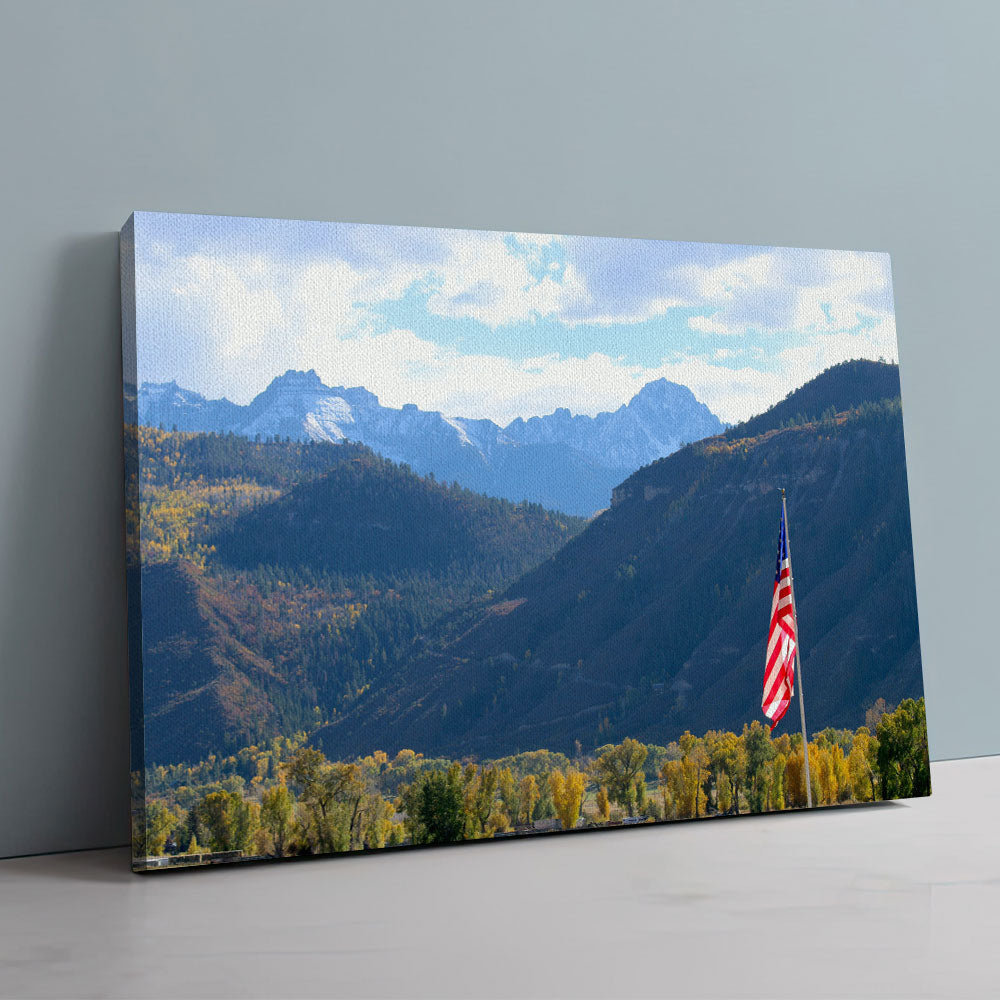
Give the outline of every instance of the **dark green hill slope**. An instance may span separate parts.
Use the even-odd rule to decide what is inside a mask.
[[[858,725],[868,704],[881,695],[891,702],[922,691],[901,414],[898,399],[881,395],[899,384],[895,366],[853,362],[831,369],[745,428],[688,447],[639,471],[616,490],[614,505],[556,555],[516,583],[490,608],[452,619],[431,638],[423,654],[386,679],[344,718],[316,737],[330,755],[350,755],[365,747],[412,748],[426,753],[495,755],[543,746],[559,750],[632,736],[662,745],[685,730],[732,729],[760,716],[759,705],[782,486],[787,488],[810,727]],[[795,414],[817,415],[831,409],[840,415],[787,426]]]
[[[261,564],[349,575],[364,574],[386,578],[417,573],[444,578],[454,576],[456,584],[472,592],[477,586],[492,587],[505,585],[550,555],[585,525],[583,519],[551,512],[535,504],[517,504],[425,479],[367,450],[357,449],[330,472],[295,487],[278,499],[246,513],[214,538],[220,562],[247,570]]]
[[[855,360],[836,365],[789,394],[781,401],[765,412],[727,430],[724,435],[729,440],[757,435],[767,430],[787,426],[790,422],[819,419],[829,411],[841,412],[859,407],[867,403],[900,397],[899,369],[897,365],[865,360]]]
[[[141,513],[147,560],[141,587],[145,733],[135,758],[154,764],[188,761],[315,725],[337,713],[406,656],[414,640],[438,618],[505,587],[551,555],[584,526],[582,519],[551,513],[538,506],[491,499],[423,479],[359,446],[286,442],[254,442],[231,435],[199,435],[139,430],[140,502],[129,520],[134,549],[139,545],[135,522]]]

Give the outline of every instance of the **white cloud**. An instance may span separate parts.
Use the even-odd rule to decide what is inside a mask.
[[[431,268],[429,277],[436,287],[426,303],[431,314],[450,318],[473,319],[493,328],[557,315],[576,297],[585,292],[573,272],[565,273],[559,282],[551,273],[535,276],[541,268],[540,248],[550,245],[554,237],[529,237],[524,234],[514,234],[514,241],[528,253],[512,253],[503,233],[456,231],[448,234],[449,254],[445,260]]]
[[[689,327],[708,334],[739,335],[752,331],[773,332],[793,330],[803,333],[827,333],[858,328],[859,324],[883,322],[893,314],[887,257],[881,254],[831,251],[794,251],[773,249],[715,266],[694,265],[681,269],[680,275],[691,287],[690,305],[713,310],[707,315],[690,317]]]
[[[394,407],[410,402],[454,416],[489,417],[500,423],[566,406],[583,414],[617,408],[651,380],[662,377],[687,385],[724,420],[735,421],[759,412],[830,365],[850,357],[896,358],[896,347],[887,259],[883,255],[772,249],[723,248],[638,241],[571,240],[547,235],[438,231],[430,253],[422,253],[370,233],[372,246],[348,260],[331,255],[294,262],[265,253],[172,255],[167,247],[153,248],[138,286],[145,315],[155,317],[155,330],[140,338],[140,371],[151,380],[171,379],[211,396],[224,395],[244,403],[286,368],[315,368],[328,384],[364,385]],[[408,329],[378,330],[373,309],[383,302],[400,299],[417,281],[429,291],[426,308],[431,317],[473,319],[492,328],[544,319],[570,326],[589,323],[623,327],[608,333],[608,347],[579,358],[550,353],[520,361],[499,353],[461,353]],[[692,329],[737,337],[758,330],[759,360],[735,343],[710,354],[642,366],[617,356],[613,344],[627,342],[629,325],[659,316],[677,305],[696,305],[712,313],[690,319]],[[729,366],[741,355],[753,361],[735,369]],[[552,267],[551,255],[563,254],[562,264]]]
[[[173,380],[213,395],[246,394],[256,382],[256,366],[264,360],[267,345],[281,337],[285,316],[281,296],[273,286],[268,260],[249,256],[237,262],[225,262],[200,252],[178,259],[161,250],[153,256],[153,266],[137,275],[137,342],[140,370],[152,379]]]

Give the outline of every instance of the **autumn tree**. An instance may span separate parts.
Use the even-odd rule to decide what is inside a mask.
[[[497,767],[486,767],[480,768],[470,763],[465,769],[464,774],[463,808],[465,816],[465,836],[470,839],[493,835],[491,822],[500,775]]]
[[[361,804],[366,790],[359,765],[355,763],[328,763],[324,755],[314,748],[302,747],[291,760],[287,768],[287,777],[301,789],[299,797],[308,814],[316,848],[319,853],[348,849],[361,843],[357,825]]]
[[[822,791],[820,783],[820,775],[822,770],[821,755],[821,749],[813,742],[809,742],[808,746],[809,772],[812,801],[814,805],[822,801]]]
[[[805,790],[803,755],[800,748],[795,748],[788,756],[786,761],[784,783],[786,805],[793,808],[804,807],[806,803]]]
[[[704,815],[707,804],[707,798],[704,792],[704,782],[709,778],[709,758],[703,741],[693,736],[688,730],[678,740],[684,766],[685,796],[686,806],[694,811],[688,814],[696,818]]]
[[[690,746],[681,759],[668,760],[662,765],[660,775],[664,815],[665,819],[674,818],[678,819],[695,818],[704,815],[707,801],[703,786],[703,779],[707,773],[706,768],[707,754],[702,746]]]
[[[683,818],[685,814],[683,805],[685,798],[684,764],[680,759],[670,759],[665,761],[661,767],[660,776],[660,788],[665,819],[676,818]]]
[[[733,787],[728,775],[723,772],[716,778],[716,810],[721,814],[728,814],[732,808],[733,798]]]
[[[310,747],[301,747],[286,767],[288,779],[300,788],[299,799],[306,811],[316,847],[321,853],[331,849],[330,815],[335,799],[335,788],[328,778],[326,770],[327,762],[321,751]]]
[[[851,796],[851,784],[849,778],[847,762],[842,745],[838,743],[830,747],[831,769],[834,784],[836,788],[835,802],[846,802]]]
[[[877,742],[871,735],[867,727],[863,726],[856,731],[847,763],[848,773],[853,798],[860,802],[876,800],[877,795],[877,782],[875,770],[877,763]]]
[[[746,780],[747,766],[747,752],[743,741],[734,733],[725,732],[708,734],[713,738],[707,741],[710,752],[709,764],[715,774],[715,781],[717,788],[717,810],[723,813],[739,812],[739,796]]]
[[[261,806],[261,824],[271,838],[275,856],[280,858],[284,855],[294,811],[294,799],[287,787],[283,784],[278,784],[264,791]]]
[[[648,754],[646,746],[631,738],[627,738],[619,745],[610,748],[600,755],[593,766],[593,775],[598,784],[606,787],[610,799],[625,809],[629,816],[633,816],[635,811],[635,782],[643,773],[643,767]]]
[[[549,781],[552,792],[552,796],[557,815],[564,829],[574,829],[578,823],[585,790],[585,779],[583,774],[573,769],[568,769],[565,775],[557,769],[550,774]]]
[[[358,821],[358,834],[360,845],[368,849],[375,849],[385,847],[392,835],[394,809],[391,803],[378,794],[370,794],[364,797]]]
[[[179,821],[178,815],[163,802],[159,800],[155,800],[146,804],[144,812],[144,844],[141,851],[136,854],[153,857],[162,855],[169,835]]]
[[[212,851],[228,852],[248,850],[259,823],[260,810],[256,803],[243,800],[240,796],[225,790],[207,793],[196,806],[195,815],[198,824],[206,833]]]
[[[330,765],[330,779],[335,785],[335,798],[344,805],[343,817],[346,821],[347,835],[347,850],[361,846],[363,838],[361,832],[362,808],[366,800],[367,787],[364,780],[361,767],[355,763],[338,763]]]
[[[536,778],[532,773],[523,777],[520,783],[520,799],[523,819],[525,823],[530,825],[533,821],[535,810],[540,798],[540,792]]]
[[[498,783],[500,799],[509,825],[515,825],[519,822],[522,811],[521,788],[509,767],[505,767],[499,770]]]
[[[831,757],[830,748],[816,746],[816,752],[819,766],[817,770],[820,793],[819,798],[814,800],[815,804],[831,804],[836,802],[837,791]],[[812,767],[812,757],[809,763]]]
[[[611,809],[611,805],[606,786],[602,785],[598,789],[596,797],[597,816],[601,823],[607,823],[610,821]]]
[[[646,781],[644,775],[640,775],[635,782],[635,795],[636,811],[641,817],[647,813],[648,802]]]

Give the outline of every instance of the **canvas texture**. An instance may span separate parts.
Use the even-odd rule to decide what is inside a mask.
[[[133,868],[145,870],[397,848],[851,804],[931,793],[890,265],[886,254],[135,212],[121,234]]]

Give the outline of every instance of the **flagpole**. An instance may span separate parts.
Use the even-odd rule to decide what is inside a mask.
[[[804,687],[799,647],[800,643],[800,635],[794,591],[794,573],[791,560],[790,541],[785,494],[785,489],[781,488],[782,502],[782,512],[785,531],[785,544],[789,566],[789,582],[792,610],[796,625],[795,647],[796,667],[796,677],[798,688],[798,696],[803,744],[803,750],[807,807],[812,808],[811,783],[808,752],[808,743],[805,718],[804,699]]]

